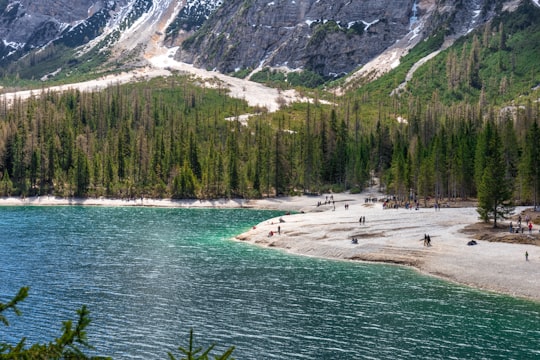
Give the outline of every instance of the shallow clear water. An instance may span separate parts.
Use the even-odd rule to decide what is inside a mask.
[[[190,328],[194,329],[196,343],[201,346],[217,343],[220,350],[235,345],[234,357],[239,359],[540,359],[540,304],[478,291],[420,275],[413,270],[400,267],[324,260],[288,255],[276,250],[259,248],[229,240],[234,236],[269,217],[278,216],[278,212],[245,210],[73,207],[0,207],[0,302],[6,302],[21,286],[30,285],[30,297],[21,304],[22,317],[9,316],[11,327],[0,326],[0,341],[14,342],[27,335],[28,343],[49,341],[59,334],[62,321],[76,318],[76,311],[85,303],[91,312],[92,322],[88,330],[89,339],[99,354],[119,359],[166,359],[167,352],[186,345]]]

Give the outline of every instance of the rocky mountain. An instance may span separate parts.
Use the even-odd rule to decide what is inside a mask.
[[[117,45],[122,49],[135,47],[140,43],[146,45],[157,32],[165,31],[176,17],[175,24],[180,26],[189,20],[190,25],[189,30],[194,29],[204,21],[220,1],[191,0],[187,1],[165,0],[54,0],[47,1],[39,0],[0,0],[0,60],[14,61],[34,50],[54,44],[59,44],[74,48],[85,45],[83,49],[95,48],[108,49]],[[177,36],[180,31],[172,31]]]
[[[126,4],[126,1],[111,1],[107,2],[87,0],[77,0],[67,1],[63,0],[47,1],[23,0],[19,1],[3,0],[0,4],[0,36],[2,40],[0,47],[0,59],[16,59],[34,49],[46,46],[53,41],[63,42],[71,46],[81,45],[96,37],[111,17],[113,11],[119,7]]]
[[[398,44],[404,51],[443,28],[447,37],[457,37],[480,25],[505,9],[517,6],[521,0],[251,0],[0,0],[0,63],[8,66],[29,54],[57,44],[75,50],[72,56],[77,57],[95,50],[112,58],[138,65],[156,48],[180,46],[174,58],[208,69],[216,69],[224,73],[255,70],[265,67],[308,70],[327,78],[348,74]],[[51,61],[52,54],[31,60],[29,67],[40,61]]]
[[[179,60],[191,62],[198,66],[213,68],[228,73],[245,68],[255,69],[260,66],[303,68],[328,76],[346,73],[380,53],[398,39],[406,35],[410,30],[411,16],[414,0],[339,0],[330,2],[313,0],[277,0],[273,1],[261,0],[250,1],[230,0],[220,8],[201,30],[195,36],[184,43],[177,56]]]
[[[316,0],[251,0],[229,0],[216,12],[196,35],[183,43],[181,49],[177,54],[177,59],[195,64],[200,67],[210,68],[229,73],[243,69],[254,69],[266,66],[309,70],[327,77],[337,76],[348,73],[365,64],[402,39],[408,38],[405,48],[412,46],[441,28],[450,36],[457,37],[484,23],[515,1],[481,0],[345,0],[326,1]]]

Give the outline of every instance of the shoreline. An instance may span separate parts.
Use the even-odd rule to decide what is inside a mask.
[[[195,200],[150,199],[64,198],[49,196],[22,198],[0,198],[0,206],[129,206],[183,208],[239,208],[288,211],[297,213],[280,217],[271,218],[253,226],[250,230],[236,236],[235,240],[246,242],[259,246],[274,248],[294,254],[328,259],[385,263],[411,267],[422,273],[473,288],[540,302],[540,282],[537,278],[540,271],[540,247],[533,245],[476,240],[478,245],[470,246],[466,245],[473,237],[463,231],[466,226],[479,222],[475,207],[451,207],[410,209],[383,209],[381,202],[366,202],[366,198],[381,197],[377,192],[365,192],[361,194],[333,194],[334,202],[324,205],[325,196],[301,196],[250,200],[242,199]],[[427,247],[423,244],[424,234],[429,234],[432,240],[431,246]],[[537,225],[534,234],[530,235],[526,232],[522,236],[540,238]],[[517,207],[515,215],[526,208]],[[352,243],[351,238],[357,238],[357,244]],[[525,258],[525,251],[529,253],[528,262]],[[365,216],[365,224],[358,220]],[[269,236],[271,230],[275,235]]]
[[[152,207],[175,208],[244,208],[248,200],[240,199],[225,199],[205,200],[191,199],[193,200],[181,199],[183,200],[167,199],[137,198],[127,199],[117,199],[101,197],[97,198],[66,198],[44,195],[46,196],[36,196],[23,198],[15,197],[0,197],[0,206],[98,206],[121,207]]]
[[[474,234],[464,232],[465,226],[479,223],[478,214],[475,207],[421,208],[417,210],[401,208],[384,210],[381,203],[365,203],[366,194],[354,195],[338,194],[335,206],[307,206],[301,209],[302,213],[282,216],[283,222],[278,217],[262,222],[246,232],[237,236],[236,240],[260,246],[276,248],[293,254],[340,260],[384,263],[411,267],[421,273],[475,289],[507,295],[540,303],[540,248],[534,245],[476,240],[477,245],[468,245]],[[525,238],[540,238],[537,225],[534,232],[521,234]],[[424,234],[430,234],[431,246],[424,246]],[[527,208],[516,207],[515,215]],[[359,217],[365,217],[365,223],[359,223]],[[497,230],[503,233],[507,231],[504,226]],[[357,240],[356,244],[352,242],[352,238]],[[529,255],[526,261],[525,252]]]

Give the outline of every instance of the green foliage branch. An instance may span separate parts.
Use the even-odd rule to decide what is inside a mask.
[[[15,346],[7,343],[0,343],[0,359],[78,359],[82,360],[91,359],[95,360],[102,359],[110,359],[106,357],[85,355],[81,348],[92,349],[87,340],[86,329],[90,322],[89,312],[85,305],[77,311],[78,319],[75,326],[71,320],[63,322],[62,333],[58,338],[46,344],[33,344],[29,347],[26,347],[26,338],[21,339]],[[5,326],[9,326],[9,323],[4,315],[4,311],[11,310],[18,316],[22,315],[17,305],[27,297],[29,289],[28,287],[22,287],[12,300],[6,303],[0,303],[0,320]]]
[[[91,321],[86,305],[77,311],[78,317],[77,322],[74,327],[72,320],[63,322],[62,333],[58,338],[47,344],[33,344],[29,347],[26,347],[26,338],[21,339],[16,345],[0,342],[0,360],[18,360],[20,359],[37,360],[41,359],[46,360],[54,359],[63,360],[104,360],[111,359],[110,357],[92,356],[86,355],[79,347],[91,350],[95,349],[88,342],[85,330]],[[178,347],[179,352],[184,356],[180,358],[175,357],[172,352],[168,352],[168,358],[171,360],[209,360],[211,356],[216,360],[233,360],[232,355],[235,347],[231,346],[221,354],[216,355],[210,355],[216,344],[213,344],[206,349],[194,345],[193,329],[190,330],[188,348]],[[22,287],[14,297],[6,303],[0,302],[0,322],[5,326],[9,326],[9,322],[4,312],[11,310],[18,316],[22,314],[17,305],[28,297],[29,287]]]

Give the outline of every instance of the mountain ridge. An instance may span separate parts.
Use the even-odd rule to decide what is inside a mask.
[[[228,74],[241,72],[253,74],[265,68],[279,68],[288,71],[310,71],[328,79],[356,73],[355,77],[373,79],[392,69],[410,49],[443,27],[450,42],[484,23],[502,11],[517,7],[523,0],[482,0],[460,1],[455,0],[339,1],[328,3],[317,0],[240,1],[236,0],[110,0],[106,1],[80,0],[72,1],[54,0],[46,6],[35,0],[0,0],[0,62],[6,69],[2,75],[29,74],[34,78],[49,78],[46,74],[60,74],[84,61],[84,56],[94,59],[98,53],[106,60],[103,69],[112,68],[126,69],[148,65],[147,59],[158,53],[164,53],[166,47],[179,46],[175,59],[203,68]],[[54,45],[73,49],[73,53],[52,65],[57,49],[46,50]],[[40,52],[47,55],[35,55],[30,65],[18,60]],[[35,70],[22,72],[18,70],[22,66],[32,66]],[[39,69],[35,63],[52,64]],[[530,0],[539,7],[538,1]]]

